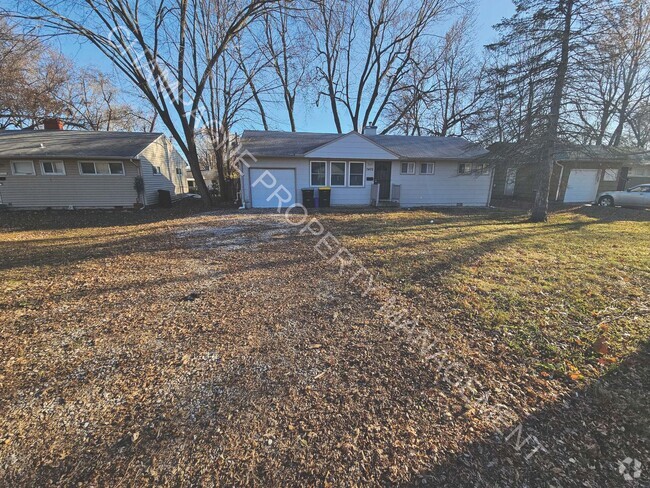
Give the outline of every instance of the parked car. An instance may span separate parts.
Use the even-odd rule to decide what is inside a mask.
[[[603,192],[598,196],[596,201],[599,206],[619,206],[642,207],[650,208],[650,184],[642,184],[623,191],[615,191]]]

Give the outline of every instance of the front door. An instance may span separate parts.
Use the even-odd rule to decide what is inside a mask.
[[[382,161],[375,162],[374,179],[374,183],[380,185],[379,192],[379,200],[390,200],[391,180],[391,170],[392,162]]]
[[[507,168],[506,173],[506,178],[504,192],[504,196],[514,196],[516,182],[517,170],[519,168]]]
[[[629,168],[630,167],[622,167],[619,172],[618,176],[617,191],[624,191],[627,185],[628,180]]]

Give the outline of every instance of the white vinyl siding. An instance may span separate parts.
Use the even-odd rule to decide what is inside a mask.
[[[301,158],[261,158],[254,162],[250,162],[250,169],[245,167],[242,178],[242,190],[244,194],[244,199],[247,206],[251,207],[251,181],[250,177],[251,169],[270,169],[274,168],[295,169],[296,181],[296,203],[302,203],[302,194],[301,189],[312,187],[311,182],[311,169],[310,160]],[[331,186],[331,205],[336,206],[365,206],[369,205],[370,199],[370,191],[371,185],[366,185],[362,187],[348,187],[350,186],[341,187]],[[366,168],[364,179],[369,174]]]
[[[6,179],[0,187],[0,196],[4,204],[17,208],[66,208],[71,206],[77,208],[111,208],[117,206],[132,207],[136,200],[137,195],[133,187],[134,183],[134,178],[138,173],[138,162],[124,162],[124,176],[114,176],[96,177],[80,174],[77,160],[63,160],[65,175],[44,174],[40,164],[35,165],[37,174],[31,177],[17,176],[12,175],[9,161],[0,159],[0,173],[7,172]]]
[[[170,191],[173,195],[187,192],[189,188],[186,176],[186,162],[173,146],[165,137],[161,136],[138,155],[141,161],[141,168],[142,174],[145,184],[145,197],[146,205],[154,205],[158,203],[158,190],[165,190]],[[154,168],[159,168],[159,173],[155,172]],[[176,170],[180,168],[182,170],[180,174]]]
[[[400,174],[401,161],[393,161],[391,168],[391,184],[401,185],[401,206],[454,206],[461,204],[468,206],[487,206],[492,180],[491,174],[474,174],[462,177],[458,177],[458,162],[435,162],[435,174],[425,177]],[[350,174],[357,173],[357,183],[360,177],[363,181],[364,186],[331,187],[331,205],[336,206],[369,206],[370,199],[371,184],[366,184],[367,178],[373,176],[374,161],[348,161],[348,180]],[[301,189],[311,187],[311,160],[304,158],[261,158],[255,162],[250,162],[252,169],[272,169],[276,168],[295,169],[297,198],[297,204],[302,202]],[[246,206],[251,206],[251,188],[250,169],[245,169],[242,179],[242,185]],[[359,164],[358,168],[350,170],[350,165]],[[363,164],[363,177],[358,171]]]
[[[355,133],[350,133],[309,152],[305,156],[313,160],[393,160],[397,156],[388,151],[365,137]]]
[[[466,206],[487,206],[488,202],[492,180],[491,174],[474,173],[466,176],[459,176],[458,171],[459,163],[435,161],[435,174],[425,177],[414,177],[410,175],[401,175],[399,163],[394,163],[392,169],[391,184],[400,185],[400,203],[401,207],[418,206],[455,206],[459,204]]]
[[[35,169],[33,161],[11,161],[11,171],[12,175],[21,176],[32,176],[36,175]]]

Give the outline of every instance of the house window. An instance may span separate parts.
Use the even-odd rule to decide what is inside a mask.
[[[411,175],[415,174],[415,163],[413,162],[408,162],[404,163],[401,163],[401,174],[404,174]]]
[[[464,175],[471,174],[472,172],[472,163],[460,163],[458,167],[458,174]]]
[[[11,161],[12,175],[36,175],[34,166],[33,161]]]
[[[182,175],[182,169],[180,168],[176,168],[176,174],[178,175]]]
[[[312,161],[310,165],[311,167],[311,186],[326,186],[326,162],[320,161]]]
[[[433,163],[422,163],[421,166],[420,173],[423,174],[434,174],[435,170],[435,164]]]
[[[43,175],[65,175],[65,164],[61,161],[41,161],[41,169]]]
[[[488,164],[484,163],[477,163],[475,164],[474,165],[474,170],[477,174],[488,175],[490,172],[490,168]]]
[[[330,186],[345,186],[346,176],[346,162],[330,162]]]
[[[80,174],[85,175],[125,175],[123,162],[79,162]]]
[[[631,168],[628,175],[630,177],[650,177],[650,165],[648,166],[636,166]]]
[[[349,186],[356,187],[363,187],[364,185],[365,163],[361,162],[349,162]]]
[[[152,166],[153,170],[153,174],[156,175],[160,175],[162,174],[160,166]]]
[[[604,169],[603,181],[612,182],[618,181],[618,169]]]

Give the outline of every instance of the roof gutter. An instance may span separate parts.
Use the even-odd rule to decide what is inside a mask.
[[[556,203],[559,199],[560,191],[564,170],[565,170],[565,166],[557,161],[555,161],[555,165],[556,163],[561,169],[558,182],[556,194],[555,199]]]
[[[46,158],[51,159],[71,159],[83,161],[86,160],[109,161],[139,161],[141,158],[130,156],[80,156],[79,154],[65,155],[34,154],[10,155],[0,154],[0,158],[5,159],[42,159]]]

